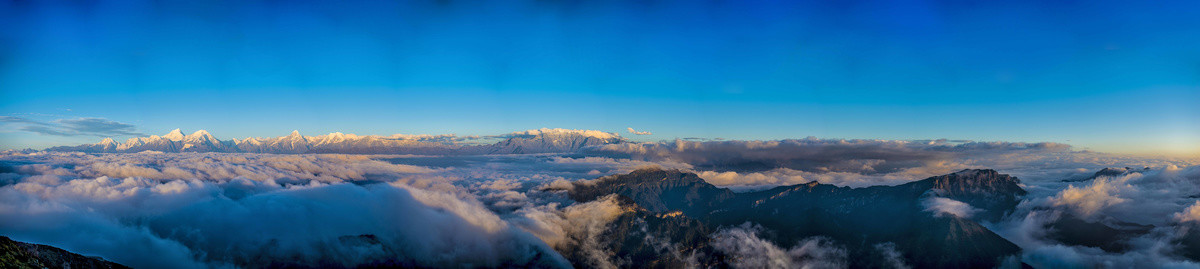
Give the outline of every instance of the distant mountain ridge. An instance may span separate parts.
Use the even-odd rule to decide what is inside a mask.
[[[93,153],[133,153],[147,151],[170,152],[230,152],[294,154],[313,153],[384,154],[429,154],[452,155],[513,154],[549,153],[565,153],[576,152],[586,147],[627,142],[616,133],[588,130],[553,129],[545,128],[487,137],[459,137],[451,135],[393,135],[389,136],[345,134],[338,132],[317,136],[303,136],[297,130],[286,136],[267,138],[254,138],[223,140],[218,139],[205,130],[200,130],[188,135],[177,129],[161,136],[156,135],[132,138],[120,143],[110,138],[105,138],[100,143],[53,147],[45,150]],[[501,141],[491,144],[468,143],[468,139],[497,139]]]
[[[1083,182],[1093,180],[1097,178],[1104,177],[1117,177],[1126,175],[1134,173],[1144,173],[1150,171],[1150,167],[1144,167],[1140,169],[1133,168],[1129,167],[1119,168],[1121,167],[1106,167],[1090,176],[1086,177],[1070,179],[1065,179],[1061,182]]]

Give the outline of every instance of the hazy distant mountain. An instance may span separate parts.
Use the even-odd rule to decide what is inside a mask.
[[[736,193],[707,183],[694,174],[675,170],[643,169],[628,174],[604,177],[591,182],[577,182],[569,193],[571,198],[581,202],[612,194],[619,195],[650,212],[664,214],[680,212],[678,217],[698,221],[703,228],[682,226],[676,232],[710,233],[721,227],[732,227],[748,222],[760,225],[768,231],[763,237],[784,248],[791,247],[802,239],[817,236],[829,238],[846,248],[851,257],[867,257],[879,254],[876,245],[893,244],[906,263],[917,268],[936,267],[991,268],[1020,251],[1019,247],[980,225],[975,219],[994,219],[1012,211],[1025,191],[1019,187],[1019,179],[990,170],[967,170],[896,186],[878,186],[863,188],[839,187],[815,182],[746,193]],[[978,210],[978,214],[963,216],[932,213],[922,201],[935,197],[947,198],[965,203]],[[877,259],[850,259],[850,267],[881,267]],[[694,240],[685,244],[691,250],[707,249],[710,242]],[[638,237],[637,233],[616,236]],[[618,252],[618,256],[635,254]],[[706,256],[719,258],[718,253]],[[627,224],[613,224],[618,228]],[[687,223],[684,219],[675,223]]]
[[[1062,182],[1079,182],[1092,180],[1101,177],[1114,177],[1128,175],[1128,174],[1142,172],[1142,173],[1150,171],[1150,167],[1145,167],[1141,169],[1129,168],[1131,167],[1118,168],[1108,167],[1096,172],[1093,175],[1086,177],[1062,180]]]
[[[108,137],[98,143],[73,146],[51,147],[47,151],[72,151],[92,153],[130,153],[146,151],[175,152],[236,152],[293,154],[298,153],[400,154],[512,154],[576,152],[585,147],[625,142],[615,133],[587,130],[549,129],[531,130],[490,137],[458,137],[450,135],[422,135],[362,136],[337,132],[318,136],[303,136],[297,130],[283,137],[220,140],[203,130],[185,136],[178,128],[165,135],[131,138],[120,144]],[[469,138],[475,140],[492,139],[501,141],[491,144],[480,144],[467,141]]]
[[[0,235],[0,268],[130,268],[119,264],[110,262],[100,258],[89,257],[67,251],[62,249],[44,245],[27,243],[14,241],[7,237]]]

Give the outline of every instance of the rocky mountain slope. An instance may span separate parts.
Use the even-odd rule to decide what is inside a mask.
[[[850,257],[865,257],[881,255],[876,245],[893,244],[904,262],[917,268],[936,267],[952,267],[991,268],[1020,251],[1019,247],[978,224],[981,220],[998,218],[1011,211],[1025,191],[1019,187],[1019,179],[990,170],[967,170],[895,186],[878,186],[863,188],[839,187],[815,182],[746,193],[737,193],[708,184],[694,174],[675,170],[643,169],[627,174],[604,177],[593,181],[576,183],[569,194],[572,199],[583,203],[612,193],[620,196],[650,213],[669,214],[681,219],[676,222],[696,221],[702,225],[675,232],[710,233],[724,227],[733,227],[747,222],[760,225],[767,231],[762,237],[781,247],[791,248],[803,239],[817,236],[831,239],[846,250]],[[978,214],[963,216],[932,213],[922,201],[936,197],[951,199],[965,203],[976,209]],[[850,267],[879,267],[878,259],[849,259]],[[694,240],[684,244],[684,249],[711,250],[710,241]],[[718,253],[706,253],[707,262],[720,263],[725,257]],[[617,233],[616,238],[635,237],[640,235]],[[630,224],[616,223],[613,227],[622,227]],[[636,254],[618,252],[618,256]],[[616,243],[613,248],[624,246]]]
[[[7,237],[0,236],[0,268],[130,268],[125,266],[98,258],[85,256],[50,246],[14,241]]]

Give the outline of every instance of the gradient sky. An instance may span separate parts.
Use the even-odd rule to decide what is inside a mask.
[[[207,129],[221,139],[285,135],[295,128],[310,136],[336,131],[361,134],[494,134],[545,127],[605,130],[643,141],[692,137],[739,139],[833,138],[931,139],[935,138],[1069,143],[1085,149],[1122,153],[1200,156],[1200,1],[842,1],[511,1],[487,3],[447,1],[386,1],[355,3],[284,1],[4,1],[0,3],[0,114],[48,123],[61,119],[100,118],[131,124],[142,133],[162,134],[172,129]],[[44,135],[21,131],[17,123],[0,123],[0,148],[7,149],[96,142],[101,137]],[[655,135],[637,136],[623,131],[629,126]]]

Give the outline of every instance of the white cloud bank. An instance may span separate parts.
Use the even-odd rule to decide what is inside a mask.
[[[313,155],[197,154],[170,155],[150,154],[100,155],[54,154],[5,158],[7,182],[0,189],[0,233],[19,240],[53,245],[88,255],[98,255],[128,266],[152,268],[196,268],[252,265],[325,264],[338,267],[375,264],[399,266],[448,267],[468,264],[487,267],[512,266],[570,267],[566,261],[536,236],[510,224],[457,186],[441,183],[426,184],[426,189],[409,185],[423,181],[404,178],[430,173],[432,169],[381,162],[359,156]],[[16,159],[39,163],[12,162]]]
[[[1200,217],[1200,202],[1195,201],[1200,192],[1200,165],[1183,168],[1169,166],[1161,168],[1118,175],[1101,176],[1084,182],[1059,183],[1045,182],[1040,187],[1053,191],[1030,194],[1009,218],[989,228],[1023,248],[1021,260],[1035,267],[1056,268],[1200,268],[1200,263],[1185,259],[1175,254],[1181,246],[1176,240],[1190,229],[1190,223]],[[1057,241],[1052,235],[1063,232],[1052,228],[1051,224],[1068,217],[1076,217],[1088,222],[1118,229],[1117,234],[1088,235],[1103,238],[1116,235],[1114,243],[1125,247],[1120,251],[1107,251],[1103,249]]]
[[[1174,216],[1177,221],[1182,222],[1200,222],[1200,201],[1196,201],[1196,202],[1186,208],[1181,212],[1175,214]]]
[[[587,267],[628,266],[597,240],[622,210],[612,198],[576,205],[548,187],[651,166],[695,171],[711,184],[745,190],[815,181],[842,186],[895,185],[968,168],[994,168],[1020,177],[1029,194],[1015,215],[989,227],[1025,249],[1021,261],[1040,266],[1065,264],[1074,266],[1193,265],[1165,253],[1176,248],[1171,242],[1179,222],[1194,223],[1199,219],[1200,169],[1179,161],[1146,159],[1074,151],[1052,144],[918,142],[814,140],[627,143],[599,146],[584,154],[465,156],[430,157],[426,156],[310,155],[199,153],[166,154],[150,152],[136,154],[6,153],[0,156],[0,210],[0,233],[20,240],[49,244],[139,267],[208,267],[277,261],[312,262],[317,260],[343,265],[383,262],[385,257],[400,257],[388,262],[435,267],[461,263],[485,266],[542,264],[570,266],[550,248],[573,249],[586,254]],[[787,249],[760,238],[753,227],[739,227],[720,232],[721,251],[729,255],[742,255],[741,266],[772,264],[845,264],[834,244],[814,238]],[[1066,245],[1046,239],[1046,225],[1064,214],[1077,214],[1091,221],[1117,221],[1156,225],[1154,232],[1127,240],[1132,249],[1124,253],[1109,253],[1093,248]],[[975,210],[956,200],[930,198],[923,204],[932,214],[970,217]],[[1086,176],[1105,166],[1152,166],[1152,170],[1067,184],[1060,180]],[[902,265],[901,255],[883,255],[895,258]],[[300,255],[312,260],[287,258]]]

